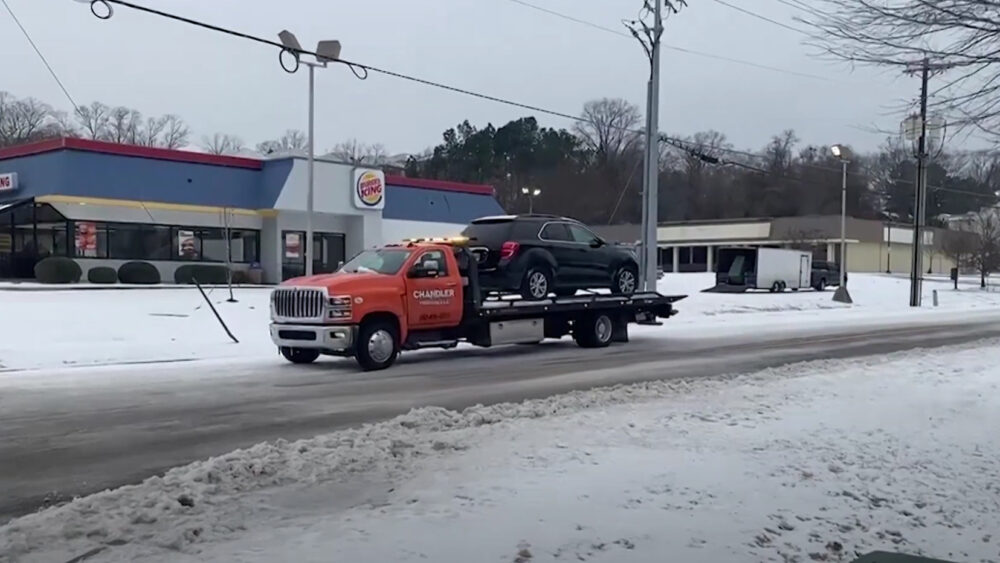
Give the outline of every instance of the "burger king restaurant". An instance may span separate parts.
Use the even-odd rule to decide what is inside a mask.
[[[84,272],[95,266],[118,266],[133,259],[154,263],[164,281],[171,281],[178,266],[193,263],[229,264],[235,270],[246,270],[251,279],[272,283],[304,274],[308,200],[308,162],[298,155],[261,159],[206,154],[65,138],[0,149],[0,279],[31,279],[35,262],[48,256],[68,256],[79,262]],[[381,170],[317,158],[314,165],[313,229],[314,273],[331,272],[360,250],[409,237],[457,235],[472,218],[503,213],[489,186],[388,175]]]

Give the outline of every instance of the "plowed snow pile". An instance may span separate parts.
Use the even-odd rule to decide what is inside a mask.
[[[846,561],[875,548],[916,552],[959,561],[1000,560],[1000,440],[1000,342],[858,360],[800,364],[736,378],[653,383],[587,391],[522,403],[470,408],[460,413],[426,407],[386,422],[299,441],[264,444],[182,467],[137,485],[97,494],[11,522],[0,530],[0,558],[16,561],[66,561],[86,553],[91,561],[663,561],[668,554],[677,561]]]

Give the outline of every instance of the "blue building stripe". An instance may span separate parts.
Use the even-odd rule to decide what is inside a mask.
[[[501,214],[504,212],[495,198],[485,195],[397,186],[388,185],[385,205],[382,218],[421,221],[465,224],[478,217]]]
[[[54,151],[0,160],[0,172],[18,172],[21,187],[16,192],[0,193],[0,203],[24,198],[56,194],[60,195],[250,209],[271,209],[289,180],[295,159],[268,160],[258,169],[162,160],[70,149]],[[502,214],[503,210],[493,196],[455,191],[390,185],[387,189],[383,218],[420,221],[463,224],[481,216]]]

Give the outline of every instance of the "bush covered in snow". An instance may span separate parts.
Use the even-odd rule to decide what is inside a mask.
[[[49,284],[60,284],[75,283],[79,282],[82,276],[82,269],[74,260],[67,257],[54,256],[50,256],[36,263],[34,269],[35,277],[39,282]]]

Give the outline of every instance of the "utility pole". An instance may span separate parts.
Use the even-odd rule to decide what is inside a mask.
[[[912,307],[920,307],[922,300],[922,258],[923,232],[926,198],[926,168],[927,148],[927,118],[928,86],[930,70],[930,61],[926,57],[918,64],[921,76],[920,113],[917,119],[919,130],[916,154],[917,168],[914,197],[913,237],[912,242],[910,300],[908,304]],[[914,124],[911,117],[910,125]]]
[[[641,287],[649,292],[656,289],[657,275],[658,239],[657,235],[658,217],[659,130],[658,123],[661,39],[663,32],[663,3],[671,13],[675,13],[685,4],[684,0],[644,0],[644,10],[653,17],[652,27],[642,20],[627,23],[628,27],[633,36],[641,43],[650,61],[650,72],[647,90],[646,130],[645,135],[646,144],[645,167],[643,186],[642,254],[640,259],[641,273]]]
[[[650,80],[647,84],[647,89],[645,125],[647,147],[643,159],[644,164],[642,176],[641,211],[641,224],[639,257],[639,287],[646,290],[646,274],[647,254],[646,250],[648,242],[647,237],[647,231],[649,223],[649,204],[648,200],[650,191],[649,169],[648,162],[649,158],[648,143],[648,134],[652,126],[650,124],[650,113],[648,110],[652,105],[651,96],[651,89],[652,83]]]
[[[658,242],[657,230],[658,224],[659,129],[658,120],[661,40],[663,30],[662,19],[662,0],[654,0],[655,4],[649,92],[649,126],[646,133],[647,141],[648,195],[646,199],[647,207],[647,223],[645,231],[645,259],[644,286],[647,291],[655,291],[657,282]]]
[[[231,213],[229,209],[224,207],[222,211],[223,215],[223,232],[226,242],[226,257],[227,283],[229,295],[227,302],[234,303],[238,301],[233,296],[232,280],[233,276],[232,263],[232,246]]]

